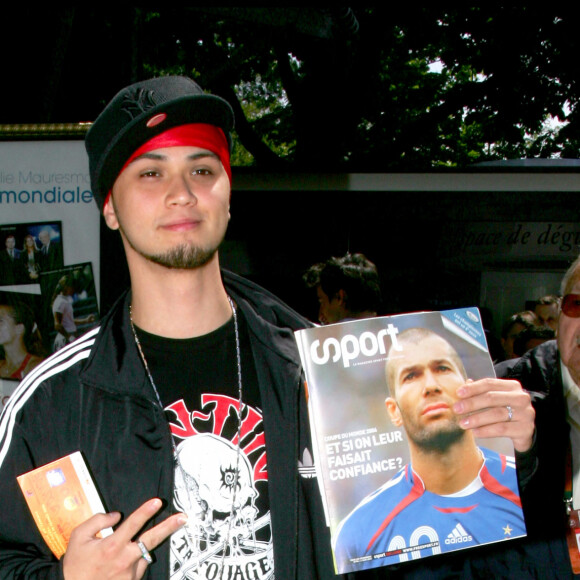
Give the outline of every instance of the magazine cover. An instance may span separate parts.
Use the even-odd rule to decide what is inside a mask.
[[[438,312],[422,312],[352,321],[297,331],[296,337],[306,376],[310,414],[319,480],[331,536],[337,574],[379,567],[524,536],[526,532],[519,495],[512,441],[506,438],[476,440],[470,432],[460,428],[452,409],[457,388],[468,380],[495,376],[477,307]]]

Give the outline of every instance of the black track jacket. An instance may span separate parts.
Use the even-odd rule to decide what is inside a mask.
[[[26,377],[11,398],[0,420],[0,578],[62,578],[62,562],[57,562],[39,534],[16,481],[18,475],[78,450],[82,451],[93,473],[107,509],[128,515],[148,499],[159,496],[169,504],[155,521],[166,518],[172,510],[173,470],[171,437],[167,422],[148,381],[131,333],[128,309],[130,296],[126,293],[103,320],[100,326],[47,359]],[[330,553],[330,544],[316,478],[303,478],[298,471],[299,464],[313,457],[308,425],[303,375],[292,330],[310,326],[309,322],[262,288],[225,270],[222,274],[226,289],[246,318],[256,367],[262,404],[268,461],[270,506],[273,532],[276,577],[282,580],[335,578]],[[169,574],[169,548],[166,542],[154,551],[156,561],[148,567],[146,578],[165,579]]]

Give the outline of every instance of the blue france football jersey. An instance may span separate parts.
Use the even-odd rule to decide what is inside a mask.
[[[426,491],[420,478],[407,464],[388,482],[363,500],[341,523],[337,531],[334,549],[339,573],[378,567],[474,546],[522,536],[526,533],[518,486],[514,459],[486,449],[481,449],[484,459],[475,491],[461,496],[442,496]]]

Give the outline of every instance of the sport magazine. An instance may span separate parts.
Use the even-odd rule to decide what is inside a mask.
[[[520,501],[512,442],[509,438],[475,439],[470,431],[459,426],[453,409],[457,388],[468,380],[495,377],[477,307],[435,312],[423,312],[365,319],[306,329],[295,333],[306,377],[317,474],[330,529],[336,574],[380,567],[524,536],[526,532]]]

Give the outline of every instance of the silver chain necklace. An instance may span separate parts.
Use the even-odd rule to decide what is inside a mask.
[[[223,574],[226,554],[230,541],[232,525],[234,518],[239,472],[242,419],[242,396],[243,392],[242,385],[241,352],[237,313],[233,301],[229,295],[226,295],[231,308],[233,316],[235,336],[237,366],[238,386],[238,414],[237,437],[236,467],[234,476],[232,502],[226,539],[223,543],[223,552],[221,562],[219,578],[221,579]],[[145,369],[149,381],[155,394],[160,409],[164,412],[164,408],[159,393],[150,371],[148,363],[141,346],[132,317],[132,305],[129,305],[129,316],[133,337]],[[187,480],[186,473],[181,464],[173,435],[171,435],[172,446],[175,462],[181,473],[183,480]],[[189,542],[193,543],[190,530],[186,528],[186,536]]]

